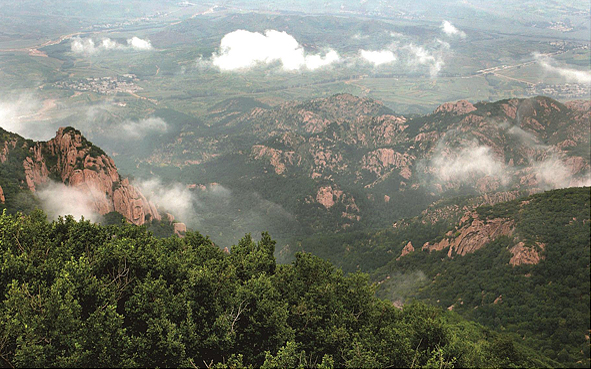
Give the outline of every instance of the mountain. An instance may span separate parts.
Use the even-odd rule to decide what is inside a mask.
[[[308,232],[389,226],[402,217],[415,216],[441,198],[463,195],[508,199],[523,191],[530,193],[551,189],[591,183],[589,157],[591,103],[587,101],[560,102],[544,97],[473,103],[465,101],[443,104],[431,114],[420,116],[405,116],[397,114],[377,101],[345,94],[270,107],[253,99],[232,99],[216,106],[196,124],[185,124],[177,136],[158,146],[148,158],[137,158],[139,171],[167,174],[161,167],[179,167],[178,178],[189,184],[220,183],[231,188],[256,190],[263,198],[290,209]],[[289,189],[289,196],[279,192],[278,188]]]
[[[140,226],[150,220],[160,220],[161,216],[153,203],[146,199],[139,189],[130,184],[128,179],[121,177],[113,160],[105,154],[102,150],[85,139],[79,131],[70,127],[59,129],[55,137],[46,142],[34,142],[0,129],[0,202],[10,210],[22,210],[26,206],[27,192],[34,193],[44,190],[56,183],[63,184],[80,195],[74,201],[78,201],[82,198],[94,212],[103,215],[114,212],[120,213],[130,222]],[[59,190],[46,195],[52,197],[64,195]],[[73,201],[69,198],[51,200],[54,201]]]
[[[589,367],[589,328],[590,316],[589,293],[591,289],[589,275],[591,187],[548,191],[490,205],[474,206],[472,198],[449,199],[431,208],[418,217],[397,222],[396,227],[375,232],[360,232],[303,239],[300,243],[302,249],[329,260],[346,271],[362,270],[371,273],[378,286],[377,296],[388,299],[399,305],[415,300],[420,300],[458,313],[468,319],[498,330],[513,334],[531,347],[568,367]],[[451,207],[459,207],[458,216],[432,217],[432,212],[446,211]]]

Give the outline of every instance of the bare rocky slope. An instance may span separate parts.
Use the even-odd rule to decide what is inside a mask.
[[[139,226],[152,219],[160,220],[161,216],[153,203],[146,199],[139,189],[130,184],[128,179],[120,176],[113,160],[100,149],[85,139],[82,133],[70,127],[59,129],[55,137],[46,142],[33,142],[0,129],[1,136],[0,147],[0,167],[3,171],[0,185],[11,189],[6,195],[0,186],[0,202],[4,204],[19,196],[20,190],[29,190],[33,193],[53,182],[63,183],[85,195],[94,211],[102,215],[112,212],[119,212],[129,221]]]

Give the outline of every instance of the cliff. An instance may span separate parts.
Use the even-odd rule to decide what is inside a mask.
[[[498,218],[487,220],[480,220],[478,213],[469,211],[463,216],[455,231],[449,231],[441,241],[433,243],[426,242],[421,249],[431,251],[436,250],[438,251],[448,249],[448,257],[452,257],[455,254],[463,255],[474,252],[500,236],[512,236],[514,229],[514,221],[510,219]]]
[[[55,137],[46,142],[38,142],[26,141],[15,135],[11,139],[4,142],[0,157],[2,165],[7,165],[11,155],[15,156],[12,163],[17,162],[22,157],[21,167],[23,180],[18,185],[32,192],[36,192],[40,188],[51,181],[57,181],[76,189],[86,195],[93,210],[102,215],[115,211],[121,214],[129,221],[137,225],[141,225],[152,219],[160,220],[161,216],[153,203],[147,200],[143,194],[126,179],[121,177],[112,158],[106,155],[102,150],[86,140],[80,132],[70,127],[62,128],[57,131]],[[11,168],[18,178],[19,168]],[[0,200],[4,201],[4,193],[0,190]]]

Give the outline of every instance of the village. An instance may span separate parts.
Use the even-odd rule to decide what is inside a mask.
[[[143,89],[133,82],[138,78],[132,74],[126,74],[121,76],[111,77],[91,77],[75,81],[62,81],[54,83],[56,87],[77,91],[93,92],[106,95],[111,95],[119,93],[134,93]]]

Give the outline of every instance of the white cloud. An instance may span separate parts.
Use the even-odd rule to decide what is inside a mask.
[[[448,21],[444,20],[441,25],[440,27],[445,34],[449,36],[457,36],[463,38],[467,37],[466,36],[465,32],[462,31],[457,28]]]
[[[143,138],[152,133],[163,133],[167,131],[168,125],[164,120],[158,117],[150,117],[139,121],[127,120],[120,123],[116,124],[110,128],[110,136],[127,140],[131,139],[135,140]]]
[[[433,78],[437,76],[439,72],[445,64],[443,59],[443,55],[442,50],[449,49],[449,44],[438,40],[440,45],[441,45],[440,49],[433,53],[423,47],[412,44],[405,46],[405,49],[409,50],[410,52],[408,63],[411,66],[416,67],[420,65],[428,66],[431,77]]]
[[[430,165],[436,169],[434,173],[439,180],[446,182],[471,182],[475,179],[481,178],[486,176],[498,178],[504,181],[505,177],[505,169],[503,163],[493,155],[490,148],[484,145],[480,145],[476,142],[471,142],[469,145],[452,154],[441,151],[437,152],[431,160]]]
[[[79,54],[93,54],[97,52],[97,49],[93,40],[89,38],[82,39],[78,37],[72,38],[71,47],[72,52]]]
[[[159,178],[153,178],[149,180],[137,181],[132,184],[140,189],[144,196],[158,206],[173,214],[179,221],[190,224],[196,217],[194,207],[196,201],[190,191],[187,187],[179,183],[164,184]]]
[[[495,153],[491,147],[481,144],[475,139],[468,141],[465,133],[454,130],[448,131],[437,143],[430,160],[426,159],[419,161],[418,169],[427,174],[426,183],[444,189],[463,184],[472,186],[482,191],[488,191],[502,186],[533,187],[545,190],[570,187],[591,186],[591,174],[587,167],[581,167],[577,157],[568,157],[559,148],[541,143],[535,135],[518,127],[505,122],[498,125],[505,133],[517,138],[519,142],[511,142],[513,152],[525,155],[524,160],[519,159],[519,164],[514,165],[506,165],[502,154]]]
[[[150,41],[148,40],[144,40],[134,36],[130,39],[127,40],[128,45],[135,50],[149,50],[153,49],[153,48]]]
[[[287,33],[274,30],[267,30],[264,34],[242,30],[237,30],[225,35],[221,41],[219,51],[212,56],[212,64],[223,71],[232,71],[247,70],[260,65],[269,65],[275,63],[280,63],[284,71],[295,71],[304,69],[313,70],[333,64],[341,60],[336,50],[328,50],[324,56],[318,54],[308,54],[295,38]]]
[[[55,128],[46,121],[40,120],[38,113],[43,107],[43,103],[31,94],[23,94],[15,99],[8,99],[4,101],[0,101],[0,127],[6,130],[20,135],[26,138],[37,140],[47,140],[55,134]]]
[[[369,35],[364,35],[359,32],[350,37],[355,40],[369,39]]]
[[[99,48],[94,50],[98,51],[102,49],[107,50],[115,50],[119,49],[120,50],[125,49],[125,45],[120,44],[113,40],[108,38],[106,38],[101,41]]]
[[[585,71],[562,67],[554,66],[555,62],[552,58],[538,53],[534,53],[534,57],[541,66],[547,71],[551,73],[557,74],[561,76],[568,82],[572,82],[586,84],[591,84],[591,71]]]
[[[90,188],[88,193],[77,188],[69,187],[61,183],[51,182],[36,191],[36,195],[41,202],[43,210],[47,213],[49,217],[55,219],[59,216],[71,215],[78,219],[82,216],[86,219],[95,222],[99,220],[100,216],[94,209],[94,202],[105,195],[99,191],[94,191]]]
[[[132,50],[141,51],[152,50],[153,48],[149,40],[143,40],[135,36],[127,40],[127,45],[121,44],[109,38],[105,38],[100,41],[98,46],[92,38],[83,38],[78,37],[72,38],[71,47],[71,51],[77,54],[92,55],[103,51],[116,50]]]
[[[589,173],[579,178],[575,178],[572,174],[570,170],[561,159],[554,155],[542,161],[532,163],[532,168],[538,186],[546,190],[550,189],[554,189],[572,187],[591,186],[591,178]]]
[[[534,134],[526,131],[517,126],[511,126],[506,132],[516,137],[528,148],[534,150],[528,154],[528,168],[534,175],[537,185],[544,190],[570,187],[587,186],[591,185],[591,180],[590,173],[573,173],[574,168],[569,168],[568,159],[564,159],[564,154],[552,146],[541,143]]]
[[[391,50],[385,50],[387,49],[376,51],[370,51],[361,49],[359,52],[360,57],[366,61],[376,66],[393,63],[397,60],[396,56],[394,54]]]
[[[534,134],[526,131],[519,127],[514,125],[508,128],[507,133],[516,137],[521,140],[522,143],[528,147],[535,149],[548,150],[549,146],[540,143]]]

